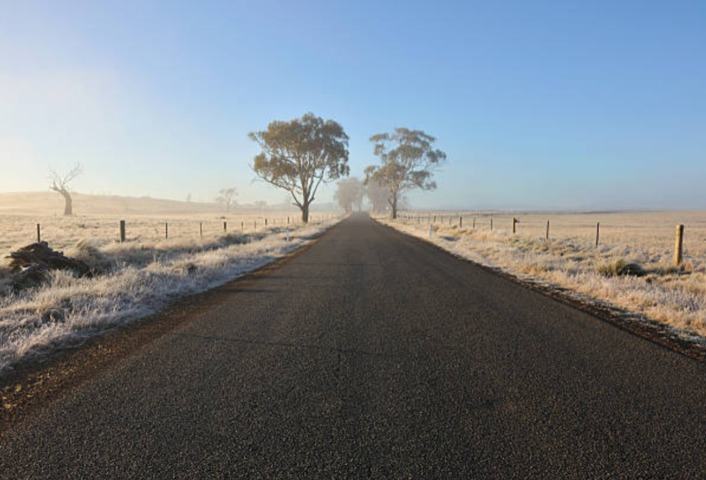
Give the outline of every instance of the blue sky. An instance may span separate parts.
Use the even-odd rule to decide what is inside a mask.
[[[383,1],[225,1],[221,2],[79,1],[0,1],[0,191],[46,190],[48,169],[63,171],[79,160],[86,171],[74,184],[76,191],[184,199],[189,192],[195,200],[211,201],[222,187],[237,186],[241,203],[262,200],[280,204],[286,194],[258,181],[247,165],[258,150],[246,133],[264,129],[272,119],[287,120],[309,112],[341,122],[350,138],[350,172],[360,177],[365,166],[376,162],[368,137],[399,126],[421,129],[438,138],[437,146],[448,153],[448,162],[436,176],[438,190],[408,194],[412,206],[423,208],[552,208],[557,209],[706,208],[706,2],[700,1]],[[331,200],[332,187],[320,194],[319,201]]]

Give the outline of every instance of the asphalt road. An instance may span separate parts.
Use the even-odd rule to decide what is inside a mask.
[[[703,478],[706,474],[706,367],[436,249],[358,216],[344,221],[307,250],[277,268],[223,287],[217,295],[205,296],[194,317],[39,409],[0,436],[0,478],[421,478]]]

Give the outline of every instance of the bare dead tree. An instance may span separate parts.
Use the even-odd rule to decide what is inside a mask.
[[[64,199],[65,203],[64,215],[69,216],[73,215],[72,200],[70,189],[70,183],[76,178],[82,174],[83,170],[81,165],[77,162],[69,172],[64,175],[59,174],[53,170],[50,171],[50,179],[52,183],[49,188],[51,190],[61,194]]]

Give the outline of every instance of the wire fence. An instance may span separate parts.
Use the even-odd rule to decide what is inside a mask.
[[[706,255],[706,212],[598,212],[576,213],[502,212],[456,212],[404,211],[399,213],[398,220],[407,224],[427,227],[462,229],[480,232],[491,232],[498,237],[511,236],[539,240],[569,240],[598,247],[605,246],[654,251],[663,255],[671,252],[679,263],[684,256],[699,257],[702,261]]]
[[[6,254],[14,248],[38,241],[45,241],[55,248],[65,248],[81,240],[88,241],[97,246],[115,242],[176,242],[180,241],[209,240],[230,234],[249,234],[268,230],[292,228],[303,225],[301,217],[297,212],[286,213],[231,215],[205,219],[192,216],[180,217],[151,217],[130,216],[120,217],[92,216],[70,217],[34,217],[23,215],[0,217],[0,227],[3,232],[0,236],[0,250]],[[309,224],[318,224],[341,215],[334,212],[315,212],[309,216]]]

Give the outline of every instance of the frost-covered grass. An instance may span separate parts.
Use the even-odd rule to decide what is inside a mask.
[[[406,233],[429,240],[450,252],[484,265],[499,269],[523,279],[568,289],[587,299],[617,307],[665,324],[679,331],[706,337],[706,212],[593,213],[579,214],[539,214],[457,213],[437,214],[437,223],[432,225],[432,236],[429,238],[429,213],[409,213],[397,220],[377,218],[382,222]],[[685,224],[684,261],[679,268],[673,266],[675,224]],[[595,246],[596,222],[601,224],[599,246]],[[519,219],[515,236],[511,231],[513,217]],[[550,220],[550,239],[546,240],[546,220]],[[463,216],[463,226],[459,227],[459,216]],[[493,231],[489,229],[493,217]]]
[[[115,227],[115,220],[95,218],[54,219],[68,226],[63,230],[57,228],[57,241],[53,244],[49,238],[50,247],[63,249],[66,255],[83,260],[101,274],[91,278],[77,278],[65,271],[53,271],[45,285],[17,293],[11,292],[6,258],[0,266],[0,374],[24,359],[43,354],[58,346],[78,343],[93,335],[154,313],[176,298],[210,289],[260,267],[297,249],[341,219],[336,214],[314,214],[314,223],[286,225],[286,215],[277,217],[280,221],[275,225],[270,221],[267,227],[252,228],[223,233],[221,221],[217,222],[221,232],[208,232],[202,239],[198,232],[198,223],[192,218],[181,219],[190,229],[188,235],[171,234],[169,240],[151,234],[151,219],[128,218],[136,233],[128,236],[128,241],[120,243],[115,240],[115,228],[109,229],[110,235],[100,234],[104,230],[97,227],[76,240],[76,230],[67,228],[75,222],[84,222],[90,225],[101,225],[103,220]],[[28,238],[10,240],[16,245],[25,245],[35,240],[30,234]],[[10,252],[5,241],[3,248],[3,256]],[[290,232],[290,242],[286,240],[287,228]],[[12,219],[20,222],[20,217]]]
[[[126,240],[130,243],[149,243],[147,244],[202,241],[217,241],[226,233],[237,235],[267,231],[267,227],[288,225],[292,227],[301,224],[299,215],[295,212],[268,212],[258,213],[248,212],[218,213],[213,212],[204,214],[172,215],[79,214],[69,217],[41,214],[0,214],[0,252],[8,252],[37,240],[37,224],[40,225],[41,240],[46,241],[55,249],[69,248],[82,239],[90,239],[96,246],[101,247],[116,243],[120,237],[120,220],[126,220]],[[333,214],[314,212],[310,223],[315,223],[331,218]]]

